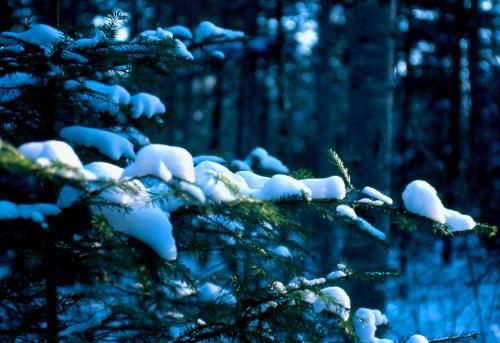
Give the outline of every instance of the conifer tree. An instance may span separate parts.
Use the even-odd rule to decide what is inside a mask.
[[[193,34],[183,26],[145,31],[130,40],[116,41],[117,25],[126,18],[121,12],[113,12],[93,38],[70,37],[48,25],[36,24],[23,32],[3,32],[0,36],[0,182],[2,189],[0,204],[0,340],[62,342],[112,341],[193,342],[203,341],[284,342],[356,341],[363,342],[390,342],[376,337],[375,329],[389,322],[380,311],[367,308],[352,309],[349,296],[339,285],[363,280],[380,281],[398,274],[393,270],[354,270],[341,262],[327,275],[315,275],[314,252],[307,249],[307,238],[317,234],[317,228],[303,227],[300,219],[315,214],[329,221],[341,221],[352,227],[353,239],[366,239],[385,248],[391,244],[384,233],[356,214],[357,209],[390,213],[397,227],[407,230],[424,228],[442,235],[477,233],[494,235],[495,227],[475,223],[471,217],[444,208],[433,187],[423,181],[411,181],[403,193],[404,208],[396,206],[391,198],[368,186],[358,190],[338,155],[330,150],[333,177],[316,179],[304,171],[293,172],[260,147],[252,151],[246,159],[229,162],[215,156],[196,156],[180,147],[149,143],[149,139],[134,127],[142,119],[160,122],[166,107],[160,98],[142,91],[132,96],[123,85],[130,85],[146,68],[164,76],[199,67],[205,57],[220,58],[225,41],[245,39],[243,33],[219,27],[202,21]],[[447,341],[466,341],[475,335],[446,336]],[[415,334],[407,342],[427,342],[426,338]],[[275,174],[269,177],[256,174],[253,170]]]

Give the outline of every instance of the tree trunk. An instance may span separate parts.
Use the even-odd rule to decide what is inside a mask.
[[[349,86],[349,105],[350,109],[348,121],[349,147],[346,159],[353,178],[357,183],[358,188],[367,185],[376,187],[383,192],[390,191],[393,90],[394,42],[393,38],[396,6],[396,0],[360,0],[353,3],[350,13],[351,17],[352,30],[350,39],[349,64],[350,75]],[[364,251],[371,256],[371,267],[380,266],[385,264],[383,249],[362,243],[349,245],[345,252],[345,257],[349,259],[354,266],[361,266],[366,260],[366,255],[359,253]],[[381,291],[374,291],[367,295],[365,287],[352,290],[356,293],[365,295],[365,299],[378,308],[382,307],[384,303],[384,297]],[[381,230],[388,232],[389,219],[387,215],[376,219],[370,218]]]

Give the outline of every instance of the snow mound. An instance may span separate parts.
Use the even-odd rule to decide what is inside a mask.
[[[60,136],[72,142],[89,147],[95,147],[99,152],[113,160],[118,160],[124,155],[126,158],[135,159],[134,146],[130,141],[120,135],[107,131],[93,128],[78,126],[65,127],[60,133]]]
[[[179,57],[189,60],[193,60],[194,58],[192,54],[187,48],[187,47],[181,40],[177,39],[175,39],[176,46],[175,49],[175,54]]]
[[[138,118],[143,115],[150,119],[153,115],[160,113],[165,113],[166,109],[165,106],[157,96],[152,95],[148,93],[138,93],[130,98],[130,103],[132,107],[132,118]]]
[[[45,220],[45,216],[53,215],[51,216],[57,215],[61,213],[61,209],[57,206],[53,204],[44,203],[28,204],[16,204],[12,202],[4,200],[0,200],[0,220],[7,220],[20,218],[32,220],[33,222],[40,223],[43,228],[47,227]]]
[[[417,334],[412,336],[405,342],[408,343],[429,343],[429,342],[426,337]]]
[[[182,38],[191,40],[193,37],[191,30],[186,27],[182,25],[176,25],[172,26],[165,28],[165,30],[170,32],[175,36]]]
[[[147,39],[151,41],[157,41],[167,39],[173,39],[173,33],[168,30],[165,30],[161,28],[157,28],[156,30],[148,30],[144,31],[138,35],[140,36]]]
[[[469,230],[475,227],[476,223],[471,216],[462,214],[460,212],[448,209],[445,209],[445,223],[451,227],[453,231],[460,231]]]
[[[356,220],[357,223],[360,228],[376,238],[380,240],[385,240],[386,236],[383,232],[376,228],[374,226],[364,219],[358,216]]]
[[[356,312],[353,322],[355,332],[359,339],[360,343],[366,343],[381,342],[392,343],[392,340],[384,339],[378,339],[375,335],[376,330],[378,325],[386,325],[388,322],[387,317],[378,310],[374,310],[365,308],[359,308]]]
[[[312,199],[342,199],[346,197],[346,192],[345,185],[343,179],[338,176],[332,176],[327,178],[305,179],[299,180],[312,191]]]
[[[293,256],[288,247],[284,246],[283,244],[272,249],[273,252],[279,256],[287,258],[292,258]]]
[[[119,111],[119,106],[129,104],[130,100],[130,94],[125,88],[119,85],[108,85],[92,80],[83,81],[83,85],[87,87],[98,94],[92,94],[82,93],[78,94],[78,98],[83,101],[87,102],[87,105],[99,112],[106,112],[113,115]],[[73,90],[79,87],[79,83],[74,80],[68,80],[65,84],[65,88],[68,90]]]
[[[221,164],[226,163],[225,159],[221,157],[214,155],[200,155],[193,157],[194,166],[195,165],[197,165],[201,163],[201,162],[208,161],[215,162],[219,164]]]
[[[78,39],[72,42],[69,46],[70,49],[75,49],[75,50],[92,48],[96,46],[105,40],[106,38],[104,34],[101,30],[97,30],[95,36],[91,38],[84,38]]]
[[[356,212],[350,207],[346,205],[342,204],[336,207],[336,211],[339,215],[347,217],[353,220],[355,220],[358,218]]]
[[[202,285],[198,290],[200,294],[200,300],[204,302],[209,302],[220,303],[230,305],[236,305],[237,301],[234,295],[230,291],[211,282],[207,282]]]
[[[195,31],[195,41],[200,42],[215,38],[232,39],[240,38],[244,37],[244,32],[227,29],[219,27],[208,21],[203,21],[198,26]]]
[[[384,205],[384,202],[381,200],[374,200],[367,198],[362,198],[357,201],[358,203],[367,204],[373,206],[380,206]]]
[[[349,317],[349,313],[351,305],[350,303],[350,299],[346,292],[342,288],[334,286],[335,287],[328,287],[321,289],[320,294],[321,294],[313,304],[313,308],[316,313],[320,313],[324,310],[335,314],[342,318],[345,321],[347,321]]]
[[[207,161],[203,161],[195,167],[195,183],[200,186],[208,197],[217,202],[232,201],[237,200],[240,195],[248,195],[250,191],[244,179],[240,176],[231,172],[229,169],[215,162]],[[235,186],[235,190],[231,186]],[[226,185],[227,182],[231,185]]]
[[[81,169],[82,168],[82,164],[75,152],[67,143],[55,140],[48,140],[50,141],[38,142],[33,142],[22,144],[18,149],[20,153],[30,160],[42,166],[48,166],[53,162],[62,163],[70,167]]]
[[[368,186],[367,186],[363,188],[361,192],[364,194],[369,196],[377,200],[379,200],[388,205],[392,205],[393,204],[393,200],[376,189]]]
[[[20,96],[21,92],[20,88],[24,86],[31,85],[35,84],[38,80],[34,75],[22,72],[16,72],[14,73],[5,75],[0,78],[0,102],[5,102],[10,101]]]
[[[445,209],[439,198],[435,189],[431,185],[424,181],[420,180],[416,180],[408,184],[403,192],[402,196],[405,207],[409,212],[425,217],[429,218],[437,222],[444,224],[445,222]]]
[[[239,171],[235,173],[243,178],[250,188],[254,189],[258,189],[262,188],[265,184],[267,182],[271,179],[270,178],[256,174],[251,171]]]
[[[256,198],[262,200],[278,200],[282,198],[291,197],[304,197],[308,200],[311,200],[312,196],[311,190],[305,185],[299,181],[287,175],[279,174],[275,175],[266,182],[262,188],[255,191],[251,194]]]
[[[8,37],[17,39],[31,44],[38,45],[47,50],[49,48],[58,40],[64,38],[64,34],[60,31],[48,25],[44,24],[36,24],[26,31],[22,32],[4,32],[3,35]]]
[[[136,160],[124,170],[122,177],[140,177],[150,175],[155,176],[167,182],[168,182],[174,177],[193,183],[195,180],[195,175],[192,158],[191,154],[186,150],[179,147],[157,144],[150,144],[140,149],[136,156]]]
[[[330,280],[334,280],[339,278],[346,277],[347,275],[344,271],[340,270],[336,270],[338,271],[333,271],[329,273],[326,277],[326,279]]]
[[[285,174],[289,172],[289,169],[277,158],[268,154],[266,150],[260,147],[257,147],[249,153],[245,161],[250,167],[254,166],[263,169]]]
[[[177,251],[174,238],[172,234],[172,226],[170,222],[170,214],[162,211],[160,208],[147,203],[135,203],[129,205],[129,211],[102,207],[98,211],[103,214],[113,228],[115,230],[135,238],[143,242],[149,246],[161,257],[167,260],[175,260],[177,256]]]

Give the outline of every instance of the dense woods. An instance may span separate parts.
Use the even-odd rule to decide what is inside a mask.
[[[0,337],[4,341],[235,341],[384,342],[383,336],[399,342],[468,342],[492,342],[499,339],[499,239],[495,234],[500,204],[500,82],[500,4],[492,0],[372,0],[172,1],[132,0],[126,1],[6,0],[0,16],[0,210]],[[480,225],[462,228],[436,214],[436,207],[468,213]],[[136,231],[148,222],[165,229],[160,240]],[[101,131],[80,131],[73,126],[99,128],[119,137],[90,143]],[[417,190],[427,204],[440,204],[426,210],[412,208]],[[49,203],[56,207],[11,207],[16,204]],[[39,34],[22,35],[37,24],[47,24]],[[118,208],[133,219],[129,226],[119,219]],[[46,143],[55,139],[71,143],[71,153],[58,143]],[[25,147],[27,142],[45,142],[43,148]],[[65,34],[42,43],[47,34]],[[411,180],[426,180],[428,184],[411,184]],[[278,179],[275,174],[284,174],[294,179]],[[165,169],[153,166],[159,158]],[[383,193],[366,191],[368,185]],[[49,157],[35,151],[52,151]]]

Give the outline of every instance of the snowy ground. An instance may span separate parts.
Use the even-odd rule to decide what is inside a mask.
[[[442,241],[437,241],[433,247],[426,244],[424,249],[419,249],[414,246],[409,255],[410,259],[406,275],[400,279],[389,282],[388,287],[389,300],[385,310],[391,326],[389,338],[396,339],[413,332],[424,334],[429,338],[446,336],[450,334],[475,331],[481,335],[477,341],[483,343],[500,342],[500,287],[499,258],[495,251],[489,253],[480,243],[477,237],[455,237],[453,243],[454,249],[450,265],[441,262],[441,253]],[[397,268],[398,254],[395,249],[391,254],[390,259]],[[403,299],[400,294],[401,285],[407,286],[407,298]]]

